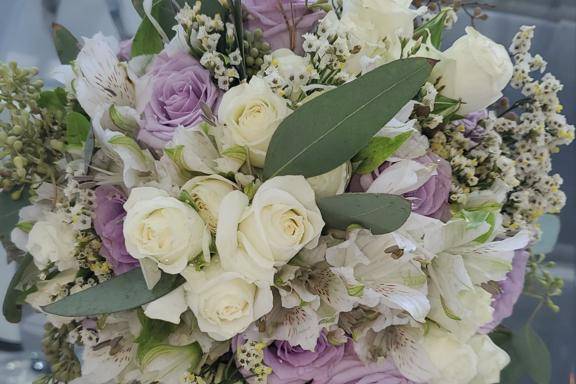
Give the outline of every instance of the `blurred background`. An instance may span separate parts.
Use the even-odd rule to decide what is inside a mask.
[[[53,21],[65,26],[77,36],[90,36],[99,31],[122,40],[133,36],[140,21],[129,0],[0,0],[0,61],[17,61],[21,66],[37,66],[48,85],[56,85],[50,79],[50,72],[59,62],[52,44],[50,26]],[[521,25],[533,25],[537,27],[532,52],[541,54],[549,63],[548,69],[566,86],[561,96],[569,122],[576,123],[576,0],[488,0],[484,2],[495,4],[495,9],[488,11],[489,17],[486,21],[477,21],[476,26],[482,33],[507,46]],[[574,374],[576,362],[576,287],[575,279],[576,247],[576,144],[564,149],[554,160],[554,167],[564,178],[564,189],[568,198],[568,203],[561,216],[562,225],[558,242],[549,257],[557,263],[554,272],[565,279],[564,294],[556,300],[562,310],[558,315],[544,309],[538,316],[535,323],[536,330],[544,338],[551,352],[553,377],[551,384],[575,383],[568,378]],[[43,331],[43,320],[41,315],[28,312],[22,324],[18,326],[9,325],[0,316],[0,384],[30,384],[34,377],[34,369],[38,371],[44,368],[40,351],[40,342]],[[513,317],[506,322],[512,329],[521,326],[537,304],[529,298],[522,298]],[[7,266],[4,251],[0,248],[0,297],[4,297],[4,292],[13,272],[13,266]],[[460,20],[452,31],[447,32],[446,47],[462,34],[469,21],[465,14],[460,14]],[[510,98],[514,100],[514,94],[510,93]]]

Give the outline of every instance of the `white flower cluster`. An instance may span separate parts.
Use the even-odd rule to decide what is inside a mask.
[[[235,29],[233,23],[224,23],[219,13],[212,18],[200,12],[202,1],[196,1],[192,7],[186,2],[177,15],[175,20],[183,27],[181,32],[189,34],[190,45],[194,53],[200,57],[200,63],[212,73],[219,87],[224,90],[228,90],[232,84],[241,77],[236,67],[241,64],[242,60],[241,54],[236,40]],[[225,35],[226,53],[221,52],[218,46],[223,35]]]

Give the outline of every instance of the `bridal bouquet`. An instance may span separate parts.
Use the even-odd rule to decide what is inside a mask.
[[[550,369],[544,346],[529,324],[516,334],[498,324],[511,313],[527,279],[533,296],[557,310],[551,298],[559,292],[562,282],[551,275],[542,256],[530,254],[541,233],[537,220],[546,213],[558,213],[565,203],[560,175],[551,175],[551,154],[574,139],[574,127],[567,124],[557,95],[563,85],[547,71],[543,57],[529,53],[535,28],[522,27],[507,50],[470,27],[451,47],[441,50],[443,30],[455,22],[455,8],[413,4],[410,0],[351,0],[310,2],[302,0],[134,0],[143,20],[133,40],[120,43],[100,34],[78,40],[61,25],[53,25],[54,40],[62,64],[53,75],[63,86],[45,91],[36,71],[4,63],[0,68],[0,157],[3,244],[18,266],[4,301],[4,317],[18,323],[24,302],[48,315],[43,349],[52,370],[36,382],[85,384],[132,383],[409,384],[497,384],[512,355],[516,368],[545,383]],[[511,105],[501,93],[510,83],[523,97]]]

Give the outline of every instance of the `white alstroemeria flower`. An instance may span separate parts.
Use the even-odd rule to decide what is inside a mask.
[[[426,382],[437,375],[438,371],[425,351],[423,343],[423,337],[424,331],[422,327],[400,326],[392,326],[381,332],[375,332],[370,330],[360,338],[355,341],[354,346],[355,351],[360,358],[366,363],[380,362],[386,358],[390,357],[401,374],[412,381],[420,383]]]
[[[261,330],[254,324],[247,330],[245,334],[248,339],[268,341],[281,340],[287,341],[293,346],[299,346],[308,351],[313,351],[317,344],[317,340],[324,326],[321,321],[317,312],[311,305],[304,305],[291,308],[286,308],[282,307],[281,300],[278,295],[274,295],[274,304],[271,312],[261,319],[264,325]]]
[[[426,183],[431,177],[437,174],[436,169],[436,165],[432,163],[425,165],[412,160],[400,160],[389,167],[378,176],[366,191],[368,193],[384,193],[397,195],[401,195],[408,192],[416,190]]]
[[[428,269],[432,282],[436,287],[442,299],[442,303],[446,311],[450,316],[460,318],[466,315],[466,309],[459,296],[463,290],[473,290],[477,286],[488,281],[501,281],[512,268],[512,261],[515,251],[526,247],[530,240],[529,233],[523,231],[513,237],[498,241],[482,243],[474,241],[490,230],[491,226],[485,222],[471,227],[465,220],[454,220],[445,224],[438,220],[432,219],[423,220],[417,215],[411,215],[415,217],[409,223],[400,229],[418,240],[419,249],[417,251],[423,257],[432,261]],[[421,227],[415,224],[420,221]]]
[[[358,297],[361,304],[383,311],[387,309],[400,309],[409,313],[416,321],[423,322],[430,309],[430,305],[426,296],[427,291],[426,276],[422,270],[420,263],[414,260],[412,254],[416,247],[411,241],[396,233],[375,236],[366,230],[355,230],[350,233],[347,241],[328,249],[326,253],[326,260],[333,266],[332,270],[346,280],[348,287],[348,291]]]
[[[286,308],[293,308],[306,303],[322,314],[322,321],[326,322],[337,318],[338,313],[350,311],[357,302],[357,298],[350,295],[344,280],[331,270],[331,266],[326,262],[325,257],[328,241],[322,237],[318,246],[312,250],[304,249],[294,258],[292,263],[284,266],[275,277],[276,286],[280,286],[279,292],[282,300],[282,306]]]
[[[119,106],[134,106],[135,100],[134,76],[125,63],[120,62],[116,54],[117,50],[117,42],[98,33],[93,38],[84,38],[84,45],[78,55],[74,65],[76,76],[74,84],[78,101],[90,117],[94,117],[95,113],[99,106],[106,104],[111,104]]]
[[[210,139],[200,126],[192,127],[178,127],[172,139],[167,145],[165,150],[176,164],[184,170],[206,174],[211,174],[216,173],[217,165],[217,160],[220,155]]]
[[[146,383],[181,384],[185,382],[184,380],[188,373],[196,368],[202,359],[202,351],[198,343],[194,343],[189,345],[184,346],[158,345],[149,350],[142,358],[142,374],[141,382]]]
[[[507,353],[496,345],[494,343],[488,335],[475,335],[468,342],[478,357],[477,374],[471,382],[471,384],[488,384],[499,383],[501,371],[510,363],[510,358]]]

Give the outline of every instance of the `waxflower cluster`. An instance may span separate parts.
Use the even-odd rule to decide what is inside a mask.
[[[527,273],[547,287],[546,301],[559,293],[561,282],[543,270],[543,257],[529,256],[538,235],[535,220],[545,213],[558,212],[565,202],[560,175],[551,175],[551,154],[574,139],[574,127],[567,124],[558,96],[563,85],[546,71],[544,58],[530,53],[534,27],[523,27],[508,50],[471,27],[445,51],[438,44],[442,30],[456,21],[455,9],[405,0],[351,0],[310,2],[306,0],[206,0],[187,3],[157,0],[142,3],[143,24],[132,42],[119,43],[99,33],[67,47],[76,54],[55,71],[63,87],[44,92],[35,72],[12,64],[0,66],[0,107],[10,112],[0,124],[2,218],[6,199],[24,207],[5,212],[14,224],[4,242],[20,256],[20,267],[4,303],[5,318],[18,322],[21,300],[48,315],[43,348],[52,370],[35,384],[216,384],[221,383],[300,384],[496,384],[511,357],[488,336],[514,311]],[[502,94],[509,84],[521,91],[525,99],[507,105]]]

